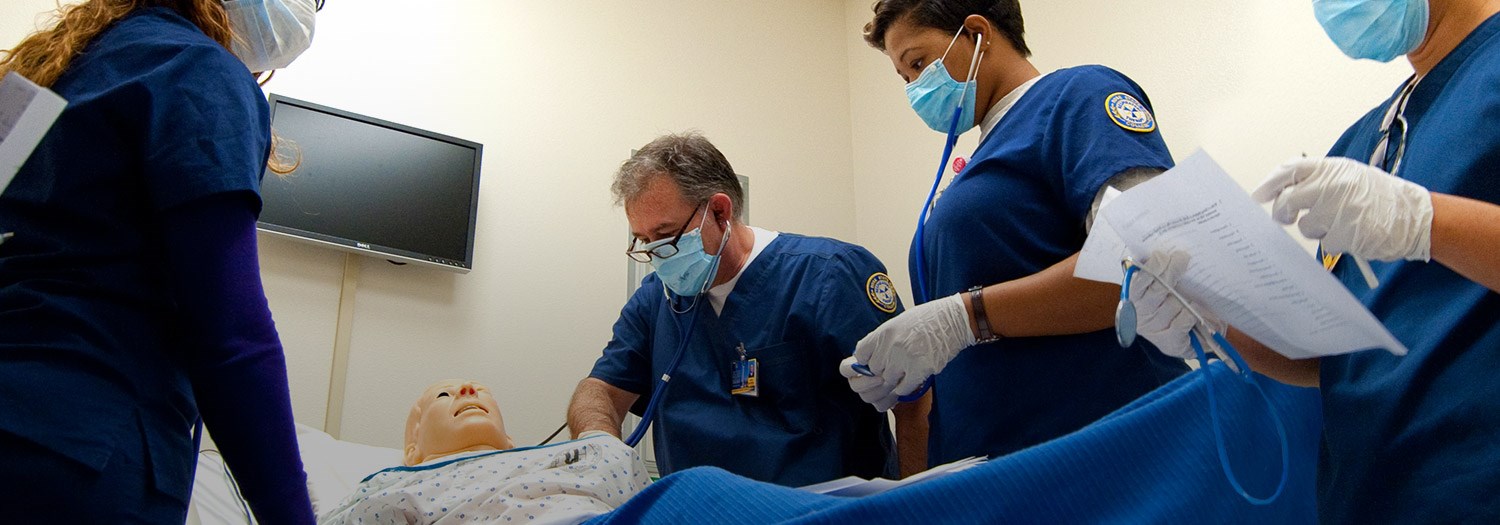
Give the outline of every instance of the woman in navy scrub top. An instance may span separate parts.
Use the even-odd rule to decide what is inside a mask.
[[[258,274],[255,222],[260,208],[259,183],[271,149],[268,106],[252,72],[271,62],[280,67],[311,41],[313,0],[92,0],[61,8],[57,24],[32,35],[2,57],[0,73],[15,72],[55,91],[70,103],[0,199],[0,230],[15,233],[0,246],[0,427],[0,485],[6,520],[24,523],[183,523],[197,458],[194,429],[200,415],[239,481],[240,489],[261,523],[312,523],[313,516],[295,440],[284,357]]]
[[[1293,362],[1234,332],[1230,337],[1254,369],[1288,383],[1319,387],[1323,396],[1324,446],[1319,465],[1319,518],[1326,523],[1500,523],[1500,308],[1500,156],[1500,0],[1314,0],[1314,9],[1328,34],[1351,57],[1388,61],[1405,54],[1415,74],[1349,128],[1324,159],[1295,159],[1275,171],[1254,195],[1264,201],[1274,201],[1272,216],[1322,241],[1323,261],[1410,352],[1400,357],[1379,349]],[[1380,284],[1370,289],[1351,256],[1368,259]],[[1174,302],[1141,317],[1176,316],[1182,305]],[[1185,332],[1155,342],[1162,348],[1185,344]]]
[[[1083,245],[1092,208],[1107,185],[1124,188],[1170,168],[1173,164],[1141,88],[1123,74],[1102,66],[1075,67],[1041,75],[1029,61],[1018,0],[884,0],[875,4],[873,21],[866,26],[866,41],[890,57],[919,116],[934,130],[948,132],[954,104],[932,104],[932,93],[961,88],[977,56],[978,65],[957,129],[982,128],[979,147],[936,202],[910,255],[916,307],[884,324],[859,343],[854,359],[868,366],[875,377],[857,375],[844,368],[852,388],[882,411],[900,396],[914,395],[924,380],[933,375],[930,394],[915,402],[930,406],[927,462],[936,465],[970,456],[998,456],[1075,431],[1185,372],[1186,365],[1139,344],[1121,350],[1111,330],[1119,287],[1073,278],[1076,255]]]

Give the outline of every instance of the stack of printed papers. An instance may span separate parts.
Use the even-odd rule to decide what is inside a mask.
[[[892,480],[883,478],[867,479],[851,476],[804,487],[800,490],[821,494],[848,497],[859,497],[882,493],[897,488],[963,471],[986,462],[984,457],[971,457],[936,467],[900,480]]]

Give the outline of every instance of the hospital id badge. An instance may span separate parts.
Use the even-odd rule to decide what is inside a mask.
[[[732,363],[731,371],[732,381],[731,394],[736,395],[742,395],[754,397],[758,397],[758,385],[757,381],[758,359],[743,359]]]

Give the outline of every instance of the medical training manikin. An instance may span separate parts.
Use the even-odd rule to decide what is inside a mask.
[[[366,478],[339,506],[320,518],[323,524],[507,523],[578,523],[619,506],[650,483],[640,455],[616,438],[602,432],[586,433],[578,439],[546,446],[515,448],[506,432],[497,401],[485,386],[466,380],[446,380],[430,385],[412,407],[405,426],[404,465],[381,470]]]

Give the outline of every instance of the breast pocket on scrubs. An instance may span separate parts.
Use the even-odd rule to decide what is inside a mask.
[[[746,358],[756,360],[758,392],[756,397],[738,396],[741,402],[750,407],[752,417],[761,423],[793,433],[803,433],[814,431],[817,423],[815,373],[810,369],[811,359],[802,346],[794,342],[784,342],[776,345],[746,350]]]

